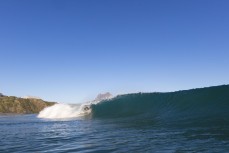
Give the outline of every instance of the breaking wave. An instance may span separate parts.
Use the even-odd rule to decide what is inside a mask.
[[[222,123],[229,120],[229,85],[220,86],[204,88],[173,92],[163,93],[141,93],[122,95],[116,97],[108,100],[104,100],[96,103],[93,103],[78,105],[56,104],[56,105],[46,108],[39,113],[38,117],[45,118],[66,118],[83,116],[88,115],[92,118],[124,118],[133,117],[137,120],[138,119],[144,121],[144,120],[165,121],[165,123],[172,122],[187,121],[191,121],[210,122],[210,120],[222,121]],[[212,121],[211,124],[215,124]]]
[[[72,104],[73,105],[67,104],[55,104],[55,105],[48,107],[41,111],[38,115],[39,118],[48,118],[52,119],[59,118],[73,118],[83,116],[89,114],[91,110],[89,109],[84,109],[87,108],[87,105],[83,104],[82,105]]]

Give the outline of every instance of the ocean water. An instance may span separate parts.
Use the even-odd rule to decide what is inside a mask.
[[[229,152],[229,85],[175,92],[165,93],[141,93],[118,96],[112,99],[90,104],[90,111],[84,110],[82,106],[87,106],[89,105],[66,105],[58,104],[47,109],[39,114],[27,115],[8,115],[0,116],[0,152],[39,152],[58,152],[62,153],[67,152],[80,152],[84,153],[95,152],[101,153],[112,152],[128,152],[173,153],[181,153],[198,152],[202,153],[206,152],[219,153]]]

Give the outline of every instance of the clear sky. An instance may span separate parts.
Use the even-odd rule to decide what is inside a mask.
[[[1,68],[0,79],[0,92],[7,95],[22,96],[29,95],[41,97],[46,100],[70,103],[77,103],[94,98],[98,93],[108,91],[114,94],[137,92],[170,91],[225,84],[229,84],[229,0],[223,0],[19,0],[1,0],[0,5],[0,64]]]

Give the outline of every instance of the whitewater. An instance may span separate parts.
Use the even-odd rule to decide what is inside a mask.
[[[108,92],[107,93],[101,94],[98,95],[95,99],[95,100],[83,103],[84,104],[64,104],[58,103],[52,106],[45,108],[40,112],[39,113],[37,117],[40,118],[56,119],[71,118],[75,118],[85,116],[90,114],[92,110],[91,111],[91,106],[94,105],[95,105],[106,100],[110,100],[115,97]]]
[[[99,103],[97,102],[89,102],[91,103],[77,104],[56,104],[52,106],[48,107],[44,109],[39,113],[37,117],[40,118],[58,119],[65,118],[75,118],[85,116],[90,114],[91,112],[91,105],[94,104]]]

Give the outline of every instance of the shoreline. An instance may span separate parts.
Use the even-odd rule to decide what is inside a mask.
[[[14,116],[27,115],[34,115],[39,113],[0,113],[0,116]]]

